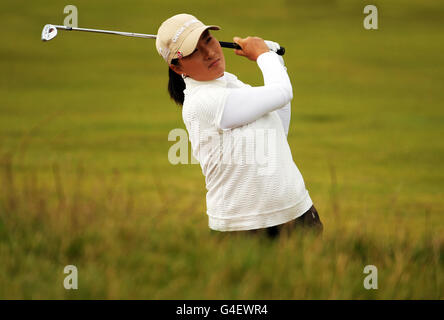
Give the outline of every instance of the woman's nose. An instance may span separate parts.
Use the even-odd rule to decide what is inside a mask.
[[[214,57],[215,53],[215,51],[213,49],[209,48],[205,48],[204,51],[205,55],[204,55],[206,59],[210,59]]]

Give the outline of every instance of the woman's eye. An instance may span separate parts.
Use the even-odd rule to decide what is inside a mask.
[[[212,39],[212,37],[210,37],[207,39],[207,43],[211,41]]]

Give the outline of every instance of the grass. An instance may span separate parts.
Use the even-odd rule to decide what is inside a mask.
[[[64,7],[54,0],[36,4],[7,0],[1,13],[0,93],[0,299],[95,299],[99,298],[156,299],[444,299],[443,153],[443,76],[441,4],[434,1],[371,2],[379,7],[379,31],[366,31],[362,26],[364,4],[347,1],[257,1],[255,7],[232,1],[216,3],[197,1],[175,3],[129,1],[124,3],[78,1],[79,26],[149,33],[154,33],[162,21],[176,12],[191,12],[206,22],[223,26],[216,34],[219,40],[229,41],[234,36],[256,35],[279,42],[287,48],[285,60],[295,90],[289,139],[293,155],[326,229],[322,239],[295,233],[273,242],[260,237],[216,236],[207,229],[204,180],[199,165],[171,165],[168,161],[168,132],[174,128],[183,128],[180,110],[168,99],[166,66],[147,40],[67,32],[47,44],[38,39],[45,23],[62,24]],[[226,50],[227,69],[246,83],[261,85],[258,67]],[[64,266],[74,264],[79,270],[79,290],[69,292],[63,288]],[[378,267],[378,290],[363,289],[364,267],[371,264]]]

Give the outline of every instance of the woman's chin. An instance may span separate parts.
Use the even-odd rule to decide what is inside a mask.
[[[217,74],[217,78],[218,78],[224,75],[225,71],[225,68],[224,67],[220,67],[216,70],[214,70],[215,74]]]

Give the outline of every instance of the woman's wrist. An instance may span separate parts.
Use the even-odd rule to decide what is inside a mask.
[[[267,51],[259,55],[256,61],[259,67],[262,69],[261,66],[264,66],[262,65],[266,64],[266,60],[271,59],[276,59],[280,62],[278,59],[279,58],[277,54],[275,52],[271,51]]]

